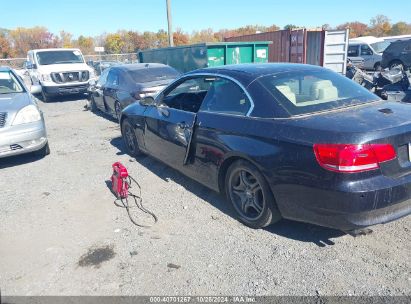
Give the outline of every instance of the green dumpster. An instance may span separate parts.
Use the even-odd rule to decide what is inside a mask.
[[[268,45],[273,42],[268,41],[260,41],[256,42],[235,42],[213,43],[207,43],[184,46],[145,50],[138,53],[139,61],[143,63],[149,63],[151,62],[167,64],[184,73],[190,71],[200,68],[208,67],[212,67],[230,64],[268,62]]]

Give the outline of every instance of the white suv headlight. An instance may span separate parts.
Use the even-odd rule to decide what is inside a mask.
[[[27,123],[34,122],[41,120],[41,116],[40,112],[36,106],[32,105],[28,105],[19,111],[16,116],[12,124],[13,125],[18,125]]]
[[[51,78],[50,74],[41,74],[40,76],[40,80],[43,81],[47,82],[51,82]]]

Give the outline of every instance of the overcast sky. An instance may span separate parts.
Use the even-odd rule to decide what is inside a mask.
[[[378,14],[383,14],[389,17],[393,23],[400,21],[411,22],[411,0],[346,0],[342,1],[328,0],[298,0],[290,1],[280,0],[171,0],[173,23],[173,28],[179,27],[190,33],[194,30],[210,28],[217,30],[224,28],[235,28],[249,24],[270,25],[275,24],[281,27],[287,24],[309,27],[320,26],[327,23],[333,26],[349,21],[360,21],[368,24],[370,19]],[[11,29],[21,26],[28,27],[39,25],[45,26],[54,33],[64,30],[70,32],[76,36],[80,35],[93,36],[106,32],[114,32],[120,29],[143,31],[157,31],[161,29],[167,29],[166,8],[166,0],[40,0],[12,1],[0,0],[1,16],[0,27]]]

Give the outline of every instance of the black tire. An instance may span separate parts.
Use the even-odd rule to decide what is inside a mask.
[[[90,110],[94,113],[96,113],[98,110],[96,103],[95,104],[94,96],[91,96],[90,101]]]
[[[240,222],[252,228],[257,229],[265,227],[278,221],[281,219],[281,214],[278,209],[273,195],[264,177],[254,165],[247,161],[243,160],[238,160],[231,165],[227,172],[225,180],[225,190],[227,198],[231,203],[238,216]]]
[[[117,101],[116,101],[114,106],[115,108],[115,114],[116,118],[118,121],[119,122],[120,122],[121,114],[122,109],[120,103]]]
[[[403,63],[399,60],[392,60],[394,61],[390,62],[389,67],[389,69],[395,68],[396,67],[400,67],[398,68],[404,69],[404,67]]]
[[[122,135],[123,140],[128,154],[131,156],[135,157],[141,155],[142,153],[139,147],[137,139],[132,126],[128,119],[125,119],[122,123],[121,127]]]
[[[50,154],[50,148],[48,142],[43,148],[39,150],[34,152],[35,155],[40,157],[44,157]]]
[[[45,94],[44,88],[42,88],[41,97],[42,97],[42,101],[46,103],[50,101],[51,101],[50,98],[50,97],[46,92]]]

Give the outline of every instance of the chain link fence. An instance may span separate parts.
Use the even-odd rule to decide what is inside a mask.
[[[0,66],[6,66],[10,67],[14,69],[23,69],[24,62],[28,59],[25,58],[10,58],[6,59],[0,59]]]
[[[136,53],[127,53],[125,54],[112,54],[90,55],[83,55],[86,62],[98,61],[102,60],[107,61],[118,61],[124,63],[138,63],[138,58]],[[27,59],[25,58],[10,58],[6,59],[0,59],[0,66],[8,66],[12,68],[17,70],[24,69],[24,64]]]
[[[102,60],[107,61],[118,61],[124,63],[136,63],[138,62],[138,58],[136,53],[128,53],[126,54],[111,54],[91,55],[83,55],[86,62],[93,61],[98,61]]]

